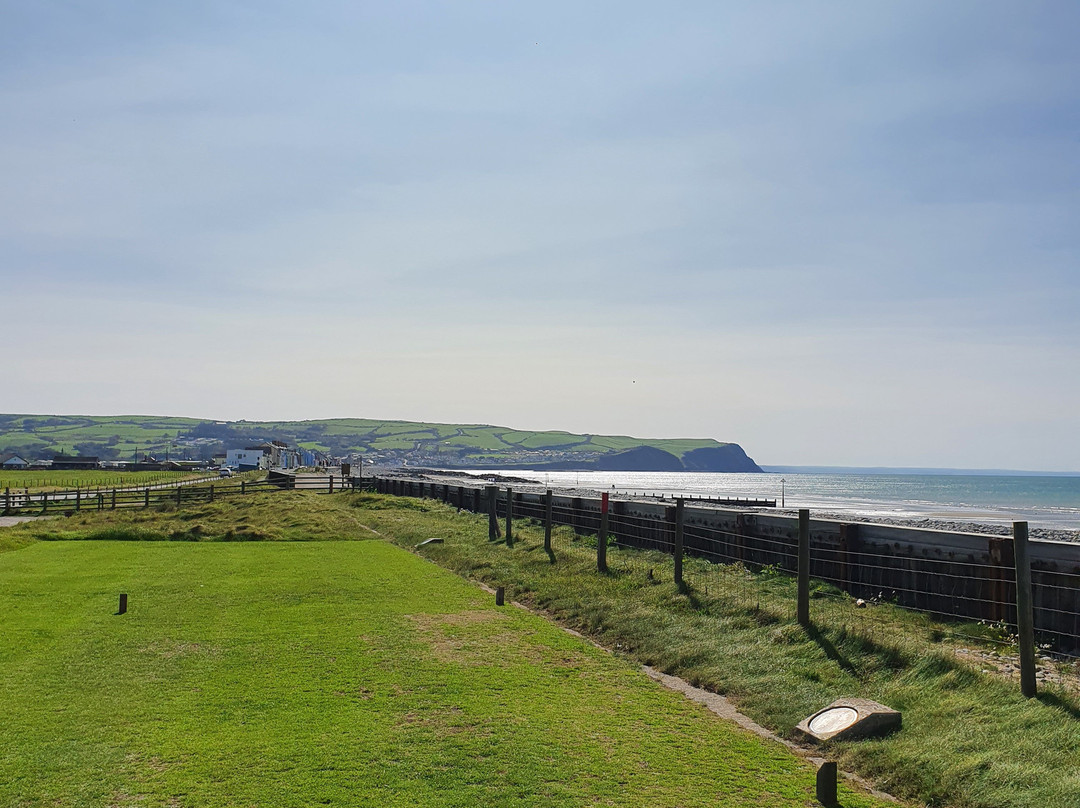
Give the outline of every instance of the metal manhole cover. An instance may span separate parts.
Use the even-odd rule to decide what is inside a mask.
[[[814,718],[809,725],[810,730],[817,735],[827,735],[839,732],[851,726],[858,718],[857,710],[847,707],[836,707],[825,711]]]

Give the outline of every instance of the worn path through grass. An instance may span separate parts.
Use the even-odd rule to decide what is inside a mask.
[[[614,657],[522,610],[494,607],[490,596],[449,572],[382,541],[267,542],[115,541],[41,541],[0,555],[0,688],[5,742],[0,748],[0,804],[67,806],[377,805],[382,806],[811,806],[813,770],[784,749],[735,728],[650,681],[628,660]],[[846,793],[844,806],[880,806],[873,798]],[[115,616],[117,593],[130,595],[129,613]]]

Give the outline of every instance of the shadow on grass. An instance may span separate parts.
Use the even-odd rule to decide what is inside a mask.
[[[844,670],[856,678],[861,678],[858,670],[854,664],[836,648],[836,647],[815,625],[805,626],[805,631],[812,641],[816,643],[826,656]]]
[[[1066,713],[1075,720],[1080,720],[1080,709],[1074,701],[1069,699],[1065,699],[1055,693],[1045,692],[1041,692],[1035,697],[1044,705],[1058,709]]]

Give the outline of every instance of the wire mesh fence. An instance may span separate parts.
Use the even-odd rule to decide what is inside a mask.
[[[605,497],[496,487],[453,486],[409,480],[378,484],[388,493],[439,498],[460,508],[495,515],[500,540],[515,521],[529,520],[552,531],[552,550],[596,553],[596,567],[614,575],[631,575],[655,582],[678,583],[701,600],[751,612],[767,609],[795,612],[800,562],[798,524],[790,515],[728,510],[700,505],[683,510],[676,500],[642,497],[612,500],[605,516]],[[1012,538],[941,532],[815,520],[809,532],[809,620],[819,629],[855,633],[876,641],[896,640],[898,631],[915,632],[933,642],[947,642],[963,653],[972,648],[992,648],[1003,658],[1018,654],[1017,570]],[[1031,585],[1034,636],[1042,662],[1080,663],[1080,547],[1041,549],[1032,562]]]

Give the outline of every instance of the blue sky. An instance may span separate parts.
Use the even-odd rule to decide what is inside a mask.
[[[705,436],[740,442],[760,463],[1080,469],[1080,270],[1079,6],[1071,2],[436,3],[56,2],[0,2],[0,296],[6,346],[0,411],[106,414],[135,412],[250,419],[354,416],[473,422],[644,436]]]

